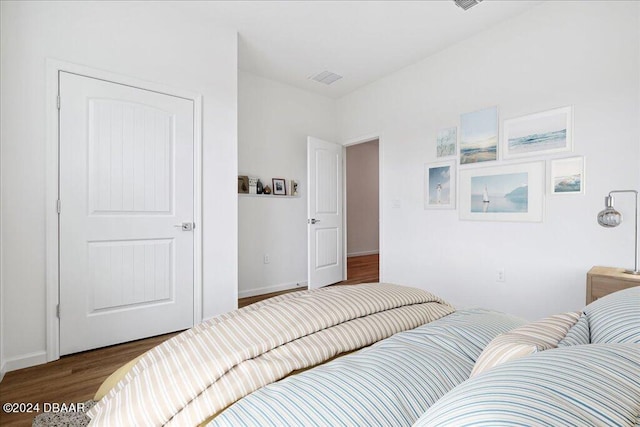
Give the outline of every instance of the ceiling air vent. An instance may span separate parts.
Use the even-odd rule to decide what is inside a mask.
[[[339,75],[329,71],[324,71],[308,78],[317,82],[329,85],[342,78],[343,77]]]
[[[454,3],[458,6],[465,10],[467,10],[481,2],[483,0],[454,0]]]

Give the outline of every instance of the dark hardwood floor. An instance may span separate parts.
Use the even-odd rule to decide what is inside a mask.
[[[42,365],[10,372],[6,374],[0,385],[0,401],[3,405],[8,402],[13,403],[40,403],[40,413],[44,403],[80,403],[92,399],[100,384],[113,372],[125,363],[177,334],[174,333],[61,357],[59,360]],[[0,426],[30,426],[33,419],[37,413],[16,413],[8,414],[0,408]]]
[[[178,333],[174,333],[146,339],[66,356],[50,363],[7,373],[0,384],[0,403],[40,403],[41,410],[44,403],[80,403],[91,399],[102,382],[114,371],[125,363]],[[347,258],[347,280],[336,284],[353,284],[379,281],[379,259],[378,254]],[[29,426],[36,413],[24,413],[8,414],[0,409],[0,425],[4,427],[15,426]],[[300,288],[294,290],[240,299],[238,302],[239,308],[282,293],[302,290],[307,288]]]
[[[346,284],[369,283],[379,282],[379,257],[378,253],[373,255],[368,255],[351,257],[347,258],[347,280],[339,283],[340,284]]]

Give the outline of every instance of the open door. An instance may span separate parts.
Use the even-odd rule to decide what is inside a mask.
[[[307,147],[308,193],[308,289],[317,288],[342,281],[344,277],[343,232],[343,191],[342,146],[312,137],[308,137]]]

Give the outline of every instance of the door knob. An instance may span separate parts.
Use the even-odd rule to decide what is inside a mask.
[[[195,228],[195,224],[191,222],[184,222],[180,224],[175,224],[174,227],[178,227],[182,229],[182,231],[191,231]]]
[[[308,221],[311,224],[315,224],[319,222],[320,222],[320,220],[313,218]]]

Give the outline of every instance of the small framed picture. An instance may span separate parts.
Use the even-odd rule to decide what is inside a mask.
[[[556,195],[579,194],[584,194],[585,190],[585,164],[583,156],[567,158],[555,159],[550,161],[550,178],[549,178],[551,194]]]
[[[456,187],[455,160],[439,162],[425,164],[424,179],[425,184],[424,205],[424,209],[455,209],[455,193]]]
[[[457,154],[457,127],[450,127],[452,128],[443,129],[439,131],[438,130],[436,142],[437,148],[437,153],[436,155],[438,158],[456,156]]]
[[[286,183],[285,179],[278,178],[274,178],[272,179],[273,189],[273,194],[276,195],[286,195]]]
[[[296,180],[291,180],[290,185],[290,195],[295,196],[299,195],[298,194],[298,181]]]
[[[238,177],[238,193],[240,193],[244,194],[249,193],[249,177],[240,175]]]

